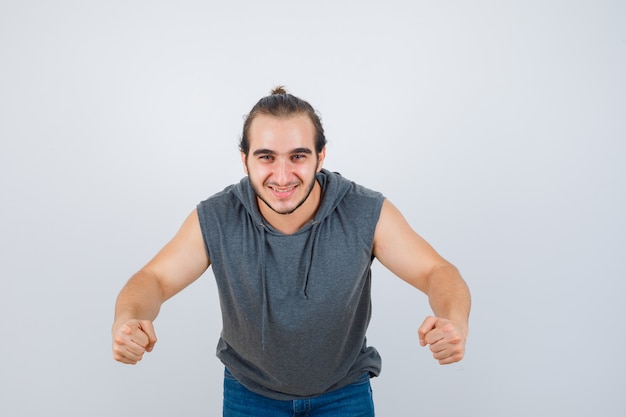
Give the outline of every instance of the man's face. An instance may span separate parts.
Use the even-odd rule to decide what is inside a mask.
[[[252,121],[249,131],[249,152],[247,156],[241,153],[244,169],[257,196],[265,205],[278,214],[289,214],[293,212],[305,203],[315,184],[315,174],[321,170],[325,152],[325,147],[319,155],[315,153],[315,128],[307,115],[297,115],[287,118],[279,118],[266,115],[258,115]]]

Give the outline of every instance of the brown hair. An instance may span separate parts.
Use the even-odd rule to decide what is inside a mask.
[[[315,144],[316,152],[319,154],[326,144],[326,140],[323,127],[319,116],[315,110],[308,102],[290,94],[286,90],[284,86],[278,86],[271,91],[271,95],[261,98],[254,106],[246,118],[244,123],[242,135],[239,144],[240,151],[247,155],[249,151],[249,132],[250,126],[253,120],[257,115],[262,114],[280,118],[288,118],[295,115],[306,114],[310,119],[314,126],[316,133]]]

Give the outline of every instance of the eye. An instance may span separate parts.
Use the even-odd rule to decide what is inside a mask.
[[[259,159],[265,161],[270,161],[274,158],[273,157],[272,155],[263,155],[259,156]]]
[[[306,157],[306,155],[302,154],[294,154],[296,155],[292,155],[292,160],[296,161],[305,159]]]

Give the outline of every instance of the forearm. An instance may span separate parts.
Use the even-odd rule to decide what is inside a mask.
[[[148,320],[153,321],[157,316],[164,301],[163,291],[157,280],[156,276],[147,270],[141,270],[132,277],[122,289],[117,299],[115,307],[115,316],[114,327],[119,323],[123,323],[131,319]]]
[[[456,268],[452,264],[447,264],[435,268],[430,274],[428,280],[428,285],[426,292],[433,313],[438,317],[447,319],[453,322],[463,330],[466,336],[468,332],[468,323],[471,304],[471,297],[468,287]]]

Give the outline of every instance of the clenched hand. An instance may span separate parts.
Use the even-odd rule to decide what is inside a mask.
[[[118,326],[114,327],[112,336],[113,340],[113,358],[117,361],[127,364],[135,364],[143,358],[144,353],[152,351],[157,340],[152,322],[148,320],[131,320]]]
[[[455,325],[452,321],[441,318],[428,316],[418,330],[420,345],[423,346],[429,345],[434,358],[442,365],[454,363],[459,361],[464,357],[467,332]]]

